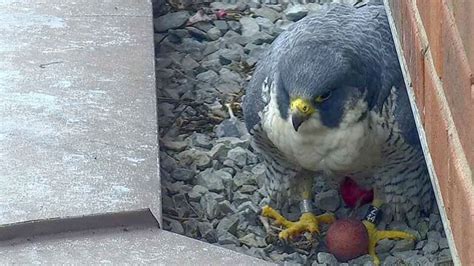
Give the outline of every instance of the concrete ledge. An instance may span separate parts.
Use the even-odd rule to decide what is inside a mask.
[[[132,227],[120,227],[64,233],[38,237],[20,238],[9,241],[0,242],[0,264],[4,265],[15,264],[32,264],[39,263],[48,265],[65,264],[74,264],[90,265],[105,264],[122,265],[126,264],[137,265],[147,264],[172,265],[271,265],[273,264],[252,257],[172,233],[161,230],[155,227],[139,226]]]
[[[71,2],[34,0],[28,1],[9,0],[0,2],[0,58],[0,170],[0,224],[10,224],[34,220],[126,212],[149,208],[160,222],[161,205],[158,157],[158,144],[152,15],[151,2],[144,0],[96,1],[80,0]]]

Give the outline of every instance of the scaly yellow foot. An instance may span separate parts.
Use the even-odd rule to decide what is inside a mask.
[[[335,221],[334,215],[330,214],[324,214],[316,216],[312,213],[307,212],[302,214],[299,221],[295,222],[289,221],[271,207],[267,205],[262,208],[262,216],[275,219],[276,223],[285,227],[285,229],[279,233],[279,239],[287,240],[301,233],[306,231],[312,233],[319,233],[319,223],[325,223],[329,224]]]
[[[369,237],[369,248],[368,246],[369,255],[373,258],[375,265],[380,265],[380,260],[375,252],[375,247],[378,242],[383,239],[411,239],[415,240],[416,238],[411,234],[401,231],[378,231],[374,223],[369,221],[365,220],[363,222],[367,230]]]

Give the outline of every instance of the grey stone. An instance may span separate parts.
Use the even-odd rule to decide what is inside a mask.
[[[392,249],[392,252],[400,252],[405,251],[412,250],[415,248],[414,241],[415,240],[409,239],[405,239],[397,241],[396,241],[395,245]]]
[[[241,76],[237,73],[233,71],[226,68],[222,68],[219,72],[220,77],[222,81],[227,82],[235,82],[240,83],[242,80]]]
[[[210,223],[206,222],[200,222],[198,225],[199,233],[200,231],[201,237],[202,237],[208,241],[210,243],[216,243],[218,240],[217,232],[216,231]]]
[[[298,252],[294,252],[290,254],[283,259],[284,262],[288,262],[291,264],[285,263],[285,265],[289,265],[296,264],[296,265],[301,264],[305,264],[306,260],[307,259],[305,255],[299,254]]]
[[[211,70],[217,72],[222,68],[222,64],[219,59],[209,59],[211,60],[206,60],[201,62],[201,66],[206,69],[209,70]]]
[[[217,159],[222,158],[226,156],[229,149],[225,144],[221,143],[218,143],[214,145],[208,153],[209,156],[213,159]]]
[[[283,12],[288,20],[293,21],[297,21],[301,19],[307,15],[308,11],[308,9],[303,5],[294,5],[289,7]]]
[[[199,233],[198,226],[198,221],[195,219],[190,219],[188,220],[183,222],[183,225],[185,232],[186,235],[193,238],[197,238]]]
[[[274,22],[281,17],[280,13],[279,13],[273,9],[265,6],[262,6],[264,7],[255,10],[254,13],[255,15],[269,19],[272,23]]]
[[[222,35],[222,31],[216,27],[211,28],[208,32],[207,30],[207,35],[210,40],[215,40],[219,39]]]
[[[228,200],[224,200],[224,201],[218,203],[218,213],[220,216],[224,216],[230,214],[236,213],[236,209]]]
[[[239,138],[245,134],[247,133],[246,130],[245,126],[242,122],[237,119],[234,119],[230,118],[232,119],[227,119],[222,121],[215,129],[216,136],[220,138],[227,137],[232,137]]]
[[[254,179],[259,187],[263,187],[266,177],[266,166],[262,163],[254,166],[251,170],[254,176]]]
[[[250,185],[242,185],[242,186],[239,190],[240,192],[250,194],[254,193],[258,188],[256,186]]]
[[[200,200],[200,204],[205,213],[207,218],[209,219],[213,219],[217,217],[217,215],[218,207],[217,209],[218,204],[217,200],[208,193],[208,194],[203,195]]]
[[[247,171],[237,172],[233,179],[233,184],[235,188],[238,188],[244,185],[256,185],[256,181],[254,176],[253,173]]]
[[[334,212],[340,205],[340,199],[339,194],[336,190],[332,189],[327,191],[316,194],[315,199],[315,205],[322,210]]]
[[[230,174],[224,171],[220,170],[215,171],[215,170],[210,168],[205,170],[198,174],[197,179],[197,184],[205,187],[209,189],[209,191],[218,192],[220,192],[224,190],[224,188],[223,179],[227,178],[231,179],[232,177]]]
[[[431,212],[429,219],[429,229],[431,230],[435,230],[436,228],[437,223],[440,221],[440,215],[432,213]]]
[[[188,194],[190,201],[200,201],[201,198],[204,194],[208,193],[208,189],[206,187],[199,185],[195,185],[192,189]]]
[[[389,251],[394,247],[395,243],[395,241],[394,240],[386,239],[381,239],[377,244],[376,248],[376,252],[377,254],[384,253]]]
[[[317,255],[317,262],[326,265],[337,265],[339,264],[337,260],[334,255],[329,253],[323,252],[319,252]]]
[[[218,243],[221,245],[231,244],[236,245],[240,245],[240,242],[237,237],[230,233],[225,231],[221,233],[223,234],[218,234]]]
[[[237,216],[233,215],[232,216],[228,216],[223,218],[219,222],[216,228],[217,231],[220,236],[221,234],[222,236],[223,232],[227,232],[233,235],[234,235],[237,233],[237,229],[239,222],[239,220]]]
[[[440,249],[444,249],[449,248],[449,244],[448,243],[447,238],[441,238],[438,243]]]
[[[411,251],[394,252],[393,251],[392,255],[403,260],[407,260],[406,259],[417,255],[418,253],[418,251],[416,250],[409,250]]]
[[[215,71],[211,70],[208,70],[208,71],[198,74],[196,77],[198,80],[209,83],[213,83],[217,81],[218,77],[218,75]]]
[[[273,32],[273,28],[274,30],[275,26],[269,19],[261,17],[260,17],[255,18],[255,19],[258,25],[259,25],[262,32],[267,32],[265,33],[272,34]]]
[[[417,242],[415,248],[416,250],[420,250],[424,248],[423,247],[426,245],[427,241],[426,240],[422,240],[422,241]]]
[[[425,245],[422,250],[425,255],[428,254],[434,254],[437,250],[438,252],[439,247],[438,243],[433,241],[431,241],[429,240]]]
[[[177,11],[179,12],[169,13],[167,14],[154,19],[154,25],[155,31],[160,32],[164,32],[170,29],[173,29],[178,28],[182,26],[186,23],[190,16],[190,14],[186,11]]]
[[[178,152],[182,151],[186,149],[188,145],[188,143],[184,141],[172,141],[168,139],[162,139],[162,141],[160,142],[163,147],[169,150]]]
[[[196,132],[192,134],[190,138],[190,143],[194,146],[203,148],[207,149],[211,149],[213,145],[211,139],[207,134],[197,133]]]
[[[171,231],[176,233],[184,235],[183,234],[185,233],[184,228],[180,222],[172,219],[167,219],[169,223],[169,226]]]
[[[183,69],[188,70],[192,70],[198,67],[199,67],[199,63],[196,62],[190,55],[186,55],[183,59],[181,63],[183,68]]]
[[[439,242],[442,237],[440,232],[436,231],[430,231],[427,233],[427,237],[429,241],[434,242]]]
[[[241,57],[241,53],[237,50],[233,49],[222,49],[218,52],[218,56],[221,57],[222,57],[228,60],[235,61],[240,61]]]
[[[265,247],[267,244],[264,239],[258,236],[257,237],[254,233],[250,233],[240,238],[239,241],[244,244],[251,247]]]
[[[171,176],[172,174],[173,179],[180,181],[188,181],[194,178],[195,174],[195,172],[191,170],[184,168],[177,168],[172,172]]]
[[[251,201],[247,201],[240,204],[237,209],[239,214],[243,217],[245,221],[249,222],[250,224],[255,225],[257,220],[258,215],[260,211],[256,204],[257,203],[255,203]]]
[[[222,34],[226,32],[229,28],[229,26],[227,22],[223,20],[215,20],[214,23],[215,27],[219,29],[220,30]]]
[[[259,25],[258,24],[255,19],[248,17],[243,17],[240,19],[240,23],[242,27],[241,32],[242,30],[242,36],[250,37],[254,37],[258,35],[260,31]]]
[[[214,53],[220,49],[220,45],[222,44],[218,41],[210,41],[212,42],[207,42],[205,47],[203,51],[203,55],[206,56],[210,55],[210,54]]]
[[[257,36],[256,36],[252,42],[253,44],[260,45],[266,43],[268,44],[272,42],[275,38],[275,36],[273,36],[267,33],[263,32],[262,32]]]
[[[426,265],[430,265],[434,266],[434,262],[433,264],[427,257],[424,257],[420,255],[415,255],[417,256],[414,256],[407,258],[403,260],[405,264],[410,265],[421,265],[425,266]]]
[[[440,260],[450,260],[451,258],[451,253],[449,249],[444,249],[439,252],[438,256]]]
[[[402,259],[392,256],[387,256],[381,263],[382,266],[388,266],[399,265],[404,262],[403,261]]]
[[[237,191],[233,193],[233,197],[232,200],[235,205],[238,206],[243,203],[245,202],[252,201],[250,195],[241,193],[240,191]]]
[[[160,155],[160,167],[165,170],[169,172],[173,171],[177,166],[177,163],[175,159],[164,152],[161,152]]]
[[[228,151],[227,155],[229,159],[233,160],[239,167],[242,167],[246,165],[247,161],[248,153],[247,155],[247,150],[244,149],[240,147],[236,147]]]
[[[280,33],[288,29],[294,22],[287,20],[280,20],[282,19],[275,21],[275,27],[276,33]]]
[[[227,22],[228,24],[230,29],[236,32],[239,32],[241,29],[241,24],[239,22],[235,21],[229,21]]]
[[[200,156],[194,161],[194,165],[200,170],[204,170],[211,166],[212,162],[210,158],[211,157],[205,156]]]
[[[428,231],[429,231],[429,226],[427,222],[425,221],[421,221],[417,226],[417,231],[419,232],[421,239],[426,239]]]
[[[241,87],[238,83],[234,82],[226,82],[222,81],[217,84],[216,89],[223,94],[235,94],[241,91]]]
[[[201,22],[194,23],[193,26],[194,27],[204,32],[206,32],[214,26],[208,21],[199,21]]]
[[[371,256],[367,254],[368,255],[363,255],[359,257],[349,261],[349,265],[365,265],[363,266],[375,265]]]

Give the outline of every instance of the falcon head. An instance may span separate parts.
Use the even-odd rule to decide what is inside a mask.
[[[275,88],[280,115],[291,122],[296,131],[312,130],[323,127],[335,128],[362,120],[366,115],[370,107],[372,95],[370,88],[374,88],[371,75],[358,57],[357,53],[341,45],[317,43],[312,42],[309,46],[304,44],[296,46],[287,53],[281,56],[277,66]]]

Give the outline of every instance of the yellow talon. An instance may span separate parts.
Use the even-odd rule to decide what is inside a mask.
[[[279,238],[286,240],[306,231],[312,233],[319,233],[319,223],[331,223],[335,221],[334,215],[330,214],[324,214],[316,216],[312,213],[303,213],[300,218],[299,221],[295,222],[289,221],[271,207],[267,205],[262,208],[262,216],[274,219],[276,223],[285,227],[285,229],[279,233]]]
[[[370,256],[372,256],[375,265],[380,265],[380,260],[376,254],[375,249],[377,242],[383,239],[411,239],[415,240],[417,238],[411,234],[401,231],[378,231],[374,223],[364,220],[363,222],[366,228],[369,236],[369,244],[368,251]]]

